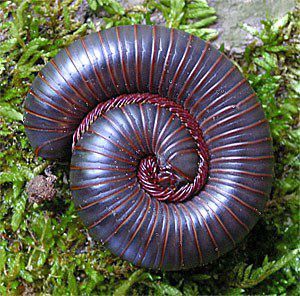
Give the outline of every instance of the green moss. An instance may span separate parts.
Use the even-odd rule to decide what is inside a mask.
[[[297,294],[299,266],[299,163],[298,154],[299,140],[297,99],[299,95],[299,66],[296,61],[300,46],[296,36],[299,17],[296,11],[277,21],[266,21],[262,33],[246,27],[264,43],[260,47],[254,43],[248,46],[243,57],[234,59],[252,85],[262,103],[270,123],[276,159],[274,189],[265,213],[260,221],[247,238],[233,251],[214,263],[196,270],[183,272],[157,273],[139,269],[113,256],[101,246],[91,240],[79,221],[70,198],[69,186],[67,181],[68,169],[63,165],[51,164],[51,171],[59,178],[56,184],[57,194],[56,200],[40,205],[28,203],[25,188],[27,182],[35,176],[43,172],[51,163],[34,157],[22,125],[23,102],[27,91],[36,74],[60,49],[99,26],[96,21],[83,21],[81,0],[45,1],[37,0],[1,1],[0,8],[0,29],[1,33],[0,54],[0,194],[0,295],[12,295],[26,292],[59,295],[123,295],[127,293],[134,295],[181,295],[226,294],[230,295],[251,294]],[[217,32],[207,27],[216,20],[214,9],[203,0],[174,1],[170,0],[148,1],[144,4],[125,9],[116,1],[89,0],[84,12],[94,16],[105,11],[100,23],[101,29],[124,24],[145,23],[150,24],[154,13],[161,13],[168,27],[176,27],[206,39],[213,39]]]

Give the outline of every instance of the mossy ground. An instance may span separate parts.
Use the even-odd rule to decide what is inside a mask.
[[[125,9],[114,0],[89,0],[88,4],[82,0],[43,1],[39,0],[1,1],[0,12],[0,195],[0,295],[26,294],[81,295],[169,295],[264,294],[297,295],[300,289],[298,281],[299,271],[299,148],[298,109],[300,88],[299,81],[299,11],[295,10],[279,20],[266,20],[262,33],[246,27],[264,43],[260,47],[254,43],[247,47],[245,54],[238,58],[232,57],[252,85],[264,107],[272,132],[276,162],[274,185],[271,198],[261,219],[245,240],[233,251],[210,265],[190,271],[166,273],[149,271],[137,268],[115,257],[88,237],[77,216],[70,198],[67,166],[51,163],[35,158],[26,137],[22,123],[23,104],[26,93],[37,72],[61,49],[77,38],[95,30],[123,24],[146,23],[151,24],[154,15],[161,11],[167,25],[185,30],[206,39],[213,39],[217,32],[206,27],[216,20],[215,11],[202,0],[173,0],[147,1],[145,5]],[[57,192],[55,200],[40,205],[28,202],[26,184],[35,176],[43,173],[50,164],[52,173],[58,177],[55,185]]]

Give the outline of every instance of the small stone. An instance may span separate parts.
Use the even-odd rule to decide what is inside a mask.
[[[29,202],[34,203],[42,204],[45,200],[46,201],[52,200],[55,197],[56,193],[56,189],[54,188],[54,184],[57,178],[56,176],[48,174],[47,178],[46,176],[39,175],[35,177],[31,180],[29,182],[26,189],[28,196]]]

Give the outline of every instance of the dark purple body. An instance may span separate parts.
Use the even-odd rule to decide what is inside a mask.
[[[149,156],[155,156],[161,170],[174,171],[174,186],[179,187],[194,180],[201,161],[201,154],[197,153],[197,146],[181,119],[168,110],[155,104],[131,104],[110,110],[96,119],[75,145],[71,163],[71,188],[80,216],[94,238],[105,243],[112,252],[135,264],[155,269],[174,270],[195,267],[209,262],[233,248],[249,231],[256,223],[270,193],[273,173],[273,155],[269,128],[262,109],[252,89],[239,72],[227,58],[208,43],[184,32],[153,26],[127,26],[109,29],[86,37],[74,43],[60,53],[46,65],[34,82],[26,100],[25,129],[37,155],[53,159],[70,157],[73,134],[87,113],[101,103],[124,94],[147,93],[157,94],[179,104],[192,115],[201,130],[209,155],[208,162],[209,170],[205,186],[190,198],[179,203],[160,201],[143,188],[138,176],[139,167],[142,160]]]

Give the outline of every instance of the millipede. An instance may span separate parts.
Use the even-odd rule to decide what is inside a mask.
[[[81,219],[94,239],[103,243],[112,253],[136,265],[152,269],[177,270],[192,268],[209,263],[235,247],[249,232],[257,222],[271,191],[273,172],[273,151],[269,127],[262,108],[251,86],[228,58],[209,43],[185,32],[160,26],[136,25],[115,27],[92,34],[78,40],[59,52],[40,72],[34,80],[26,98],[24,122],[25,130],[36,155],[44,158],[70,161],[70,185],[74,203]]]

